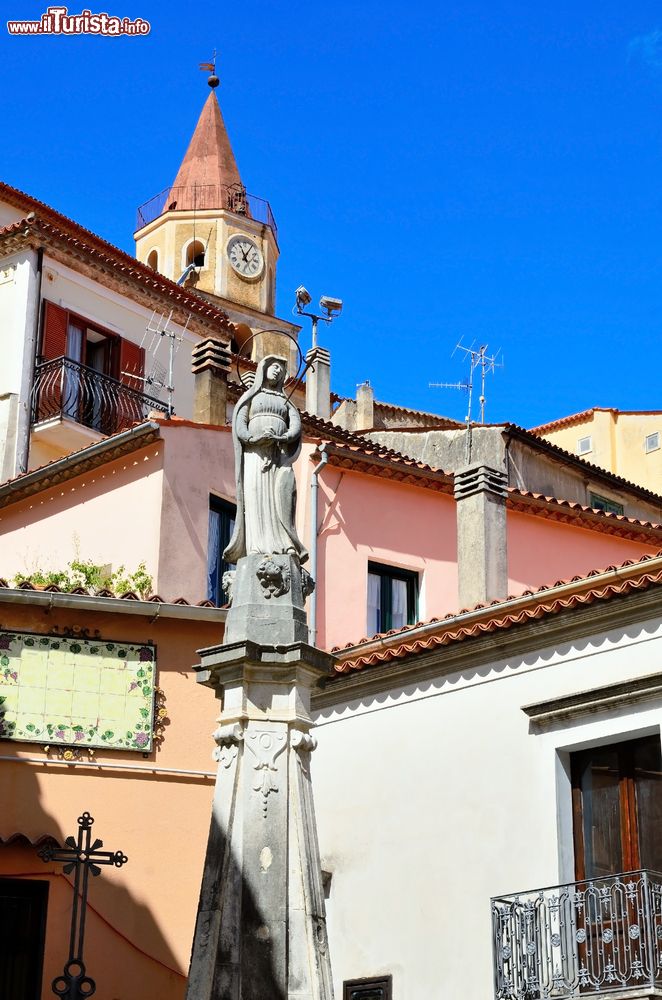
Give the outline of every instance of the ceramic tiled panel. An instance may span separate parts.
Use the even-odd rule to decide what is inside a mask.
[[[0,736],[5,739],[43,743],[148,751],[152,746],[155,679],[155,650],[154,646],[27,633],[0,632]]]

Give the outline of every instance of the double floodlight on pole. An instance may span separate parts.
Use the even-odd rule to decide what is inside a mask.
[[[295,293],[296,303],[293,311],[298,315],[305,316],[311,319],[312,331],[312,349],[317,348],[317,325],[320,320],[329,324],[342,312],[343,304],[341,299],[325,296],[320,297],[319,306],[324,314],[317,314],[305,311],[312,301],[312,297],[304,286],[299,286]]]

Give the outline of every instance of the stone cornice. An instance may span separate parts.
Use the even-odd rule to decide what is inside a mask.
[[[542,729],[562,721],[617,708],[656,698],[662,698],[662,672],[631,679],[625,682],[612,684],[579,692],[575,694],[533,704],[522,706],[522,710],[530,719],[535,728]]]

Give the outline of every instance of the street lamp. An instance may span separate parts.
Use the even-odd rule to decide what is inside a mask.
[[[311,303],[312,298],[305,286],[299,286],[295,291],[296,302],[294,310],[296,314],[310,318],[312,327],[312,349],[317,348],[317,325],[320,320],[329,324],[342,312],[343,304],[342,300],[328,296],[321,296],[319,306],[323,313],[317,314],[306,311],[306,307]]]

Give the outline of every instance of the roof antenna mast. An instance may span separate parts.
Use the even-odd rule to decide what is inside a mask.
[[[470,428],[472,421],[472,410],[474,379],[474,374],[476,370],[480,369],[481,391],[479,399],[480,409],[480,424],[485,424],[485,408],[486,402],[485,387],[486,375],[494,372],[496,368],[504,366],[503,358],[497,362],[500,349],[492,356],[486,355],[488,344],[482,345],[475,349],[472,342],[471,347],[465,347],[460,340],[456,345],[451,356],[453,356],[457,350],[461,350],[470,361],[470,369],[468,378],[464,381],[453,383],[430,382],[428,387],[443,388],[453,388],[461,390],[468,394],[468,403],[465,421]]]

